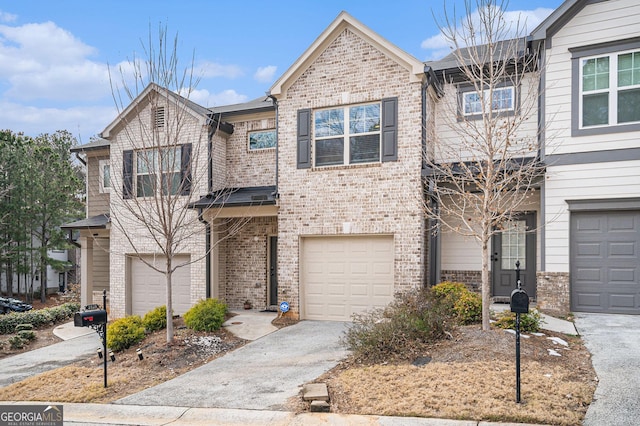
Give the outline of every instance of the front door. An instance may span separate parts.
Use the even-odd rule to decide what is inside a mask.
[[[493,281],[492,286],[492,295],[497,298],[509,298],[512,292],[516,287],[516,261],[520,262],[521,285],[531,299],[536,299],[536,265],[535,250],[536,246],[535,221],[535,213],[526,213],[515,217],[504,225],[504,230],[493,237],[492,270]]]
[[[269,293],[268,298],[270,307],[278,306],[278,294],[277,271],[277,236],[270,236],[269,239]]]

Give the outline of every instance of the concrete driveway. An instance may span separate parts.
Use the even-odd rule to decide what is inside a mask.
[[[303,384],[316,378],[333,367],[347,355],[347,351],[339,344],[339,340],[346,328],[346,323],[325,321],[302,321],[297,324],[279,330],[267,335],[183,375],[154,387],[116,401],[116,404],[167,406],[204,407],[263,410],[284,410],[288,399],[298,394]]]
[[[599,379],[598,385],[594,397],[594,402],[590,405],[583,424],[587,426],[595,426],[606,425],[610,426],[635,425],[640,424],[640,315],[625,315],[577,313],[575,317],[576,328],[583,338],[588,349],[591,353],[593,365]]]

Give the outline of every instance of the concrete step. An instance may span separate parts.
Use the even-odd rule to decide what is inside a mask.
[[[321,401],[328,402],[329,400],[328,390],[326,384],[322,383],[311,383],[303,385],[303,399],[306,401]]]

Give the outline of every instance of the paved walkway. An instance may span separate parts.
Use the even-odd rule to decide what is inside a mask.
[[[584,426],[634,426],[640,424],[640,315],[621,315],[576,313],[576,326],[583,338],[588,349],[592,355],[592,362],[599,380],[594,396],[594,401],[589,407],[584,422]]]
[[[37,374],[67,365],[95,354],[97,348],[103,346],[97,333],[93,332],[92,333],[70,339],[48,346],[30,351],[17,355],[0,359],[0,388],[16,382],[20,381]]]
[[[303,384],[313,380],[332,368],[348,354],[338,341],[346,328],[345,323],[325,321],[302,321],[294,325],[280,329],[176,378],[117,401],[118,404],[196,407],[206,407],[259,410],[285,410],[288,398],[297,396]]]

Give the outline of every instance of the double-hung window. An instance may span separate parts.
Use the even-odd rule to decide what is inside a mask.
[[[462,92],[461,106],[462,114],[465,118],[476,117],[480,117],[485,112],[491,111],[496,113],[511,112],[515,111],[515,90],[513,86],[495,87],[491,92],[489,89],[479,92],[472,90]]]
[[[627,124],[640,122],[640,50],[616,52],[605,55],[580,58],[580,128],[586,128]]]
[[[159,149],[156,148],[137,151],[136,156],[136,195],[139,197],[147,197],[152,196],[159,191],[165,195],[174,195],[179,193],[182,179],[181,168],[181,151],[180,147],[172,147]]]
[[[379,102],[374,104],[356,105],[315,111],[314,116],[315,166],[328,166],[380,162],[381,132],[381,107]]]
[[[99,160],[99,176],[100,192],[105,193],[110,192],[111,183],[110,170],[110,160]]]

